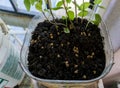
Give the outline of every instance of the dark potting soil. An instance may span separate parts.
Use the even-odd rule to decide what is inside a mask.
[[[95,25],[91,23],[89,23],[87,28],[86,29],[86,25],[88,22],[85,18],[82,22],[80,18],[76,19],[78,20],[75,19],[71,22],[75,25],[74,26],[68,21],[67,23],[70,30],[70,33],[65,33],[64,30],[65,26],[63,24],[66,24],[66,21],[61,19],[56,19],[56,22],[57,26],[54,24],[50,23],[47,21],[42,22],[38,24],[36,28],[33,32],[32,34],[32,38],[30,42],[28,58],[28,67],[30,71],[34,76],[45,79],[49,79],[70,80],[86,80],[95,78],[101,75],[105,67],[105,56],[103,43],[103,39],[104,39],[100,34],[100,29]],[[61,24],[63,25],[59,24],[59,23],[63,23]]]

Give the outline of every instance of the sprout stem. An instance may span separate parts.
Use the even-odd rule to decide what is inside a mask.
[[[55,18],[52,11],[51,6],[51,0],[47,0],[48,8],[49,6],[50,14],[52,15],[53,19],[54,23],[55,22]]]
[[[49,20],[45,14],[45,12],[43,10],[42,13],[46,19],[46,20],[50,21]]]
[[[84,4],[83,5],[82,12],[83,12],[82,14],[81,25],[83,23],[83,19],[84,13]],[[84,0],[83,1],[83,3],[84,3]]]
[[[83,7],[82,12],[83,10],[82,18],[83,20],[84,12],[84,5],[83,3]],[[84,0],[83,0],[83,2],[84,4]]]
[[[96,5],[94,5],[92,9],[93,12],[91,14],[89,18],[86,26],[85,29],[86,30],[91,20],[92,17],[93,19],[93,16],[95,13],[98,6]]]
[[[75,16],[77,19],[77,9],[76,2],[77,4],[76,0],[74,0],[75,5],[74,3],[75,7]]]
[[[65,4],[65,0],[61,0],[63,1],[63,5],[65,9],[66,12],[66,16],[67,15],[69,20],[70,20],[69,17],[67,10],[67,8]]]
[[[66,15],[67,15],[69,20],[72,25],[73,28],[75,29],[74,25],[70,19],[67,9],[66,5],[65,4],[66,1],[65,0],[61,0],[63,1],[63,5],[65,9],[66,13]],[[67,19],[66,20],[67,22]],[[67,24],[66,25],[67,27]]]

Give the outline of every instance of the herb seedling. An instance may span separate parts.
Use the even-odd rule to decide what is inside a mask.
[[[57,3],[55,7],[52,7],[51,2],[51,0],[24,0],[24,3],[27,10],[30,11],[31,6],[35,6],[35,7],[38,11],[42,12],[46,19],[47,20],[50,22],[46,15],[46,12],[50,13],[53,18],[54,22],[53,24],[54,24],[58,25],[59,23],[57,24],[55,21],[55,17],[52,11],[54,10],[55,11],[62,9],[65,10],[66,14],[66,16],[62,16],[62,18],[66,20],[66,24],[64,25],[65,24],[61,24],[65,26],[64,30],[65,29],[70,30],[68,26],[67,25],[67,21],[69,20],[73,27],[74,29],[74,24],[72,23],[72,19],[73,21],[75,17],[76,18],[80,17],[82,19],[81,22],[82,24],[82,22],[85,16],[86,17],[89,13],[88,9],[91,4],[93,8],[92,9],[93,12],[92,13],[89,19],[88,19],[89,21],[87,25],[86,24],[86,29],[89,23],[90,22],[95,23],[93,24],[99,25],[99,24],[101,21],[101,16],[97,13],[95,13],[96,9],[96,7],[98,7],[104,9],[104,7],[102,6],[100,6],[100,2],[101,4],[102,0],[95,0],[94,3],[95,4],[88,3],[90,2],[86,2],[83,0],[82,3],[82,4],[77,3],[77,0],[61,0]],[[73,10],[70,5],[70,4],[74,5],[75,9]],[[94,17],[95,19],[93,20],[92,18]],[[45,6],[47,7],[42,7]],[[44,5],[45,4],[47,5]]]

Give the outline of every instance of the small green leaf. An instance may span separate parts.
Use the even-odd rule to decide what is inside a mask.
[[[64,16],[62,16],[63,21],[65,19],[67,18]]]
[[[44,9],[45,12],[49,12],[48,9]]]
[[[101,21],[102,20],[100,15],[99,14],[95,14],[95,21],[92,22],[98,26]]]
[[[98,6],[99,8],[104,9],[106,8],[103,6]]]
[[[94,3],[95,4],[99,4],[103,1],[101,0],[95,0]]]
[[[63,7],[54,7],[56,8],[52,8],[52,10],[56,10],[63,9]]]
[[[31,5],[34,5],[35,1],[36,0],[30,0]]]
[[[41,0],[35,4],[35,8],[40,11],[42,11],[42,0]]]
[[[29,0],[24,0],[24,4],[28,12],[29,10],[30,12],[30,9],[31,5]]]
[[[66,0],[67,3],[71,3],[72,0]]]
[[[82,11],[78,13],[78,16],[84,17],[88,15],[88,11]]]
[[[56,6],[59,7],[61,7],[63,4],[63,2],[61,1],[59,1]]]
[[[71,9],[71,7],[66,7],[67,10]]]
[[[70,33],[70,30],[68,28],[64,28],[64,32],[66,33]]]
[[[72,20],[74,19],[74,12],[70,10],[68,11],[69,19]]]
[[[98,22],[97,24],[96,20],[95,20],[91,22],[95,23],[94,24],[98,26]]]
[[[95,18],[100,24],[101,20],[102,20],[100,15],[99,14],[95,14]]]
[[[87,9],[90,5],[90,3],[88,2],[83,2],[85,3],[81,4],[79,9],[82,10],[83,10]]]

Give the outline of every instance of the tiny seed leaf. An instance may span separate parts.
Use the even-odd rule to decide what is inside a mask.
[[[90,5],[90,3],[88,2],[83,2],[85,3],[81,4],[79,9],[82,10],[83,10],[87,9]]]
[[[30,12],[30,9],[31,5],[29,0],[24,0],[24,4],[28,12],[29,10]]]
[[[30,0],[31,5],[34,5],[35,1],[36,0]]]
[[[63,9],[63,7],[54,7],[56,8],[52,8],[52,10],[56,10]]]
[[[104,9],[106,8],[103,6],[98,6],[99,8]]]
[[[71,9],[71,7],[66,7],[67,10]]]
[[[72,0],[66,0],[67,3],[71,3]]]
[[[101,0],[95,0],[94,3],[95,4],[99,4],[103,1]]]
[[[44,9],[45,12],[49,12],[48,9]]]
[[[100,15],[99,14],[95,14],[95,21],[94,19],[93,23],[98,26],[101,21],[102,20]]]
[[[68,28],[64,28],[64,32],[66,33],[70,33],[70,30]]]
[[[62,16],[63,21],[65,19],[67,18],[64,16]]]
[[[88,15],[88,11],[82,11],[78,13],[78,16],[83,17],[87,16]]]
[[[56,6],[59,7],[61,7],[63,4],[63,2],[61,1],[59,1]]]
[[[95,14],[95,18],[100,24],[101,20],[101,16],[99,14]]]
[[[42,0],[38,1],[40,2],[37,2],[35,6],[37,10],[42,11]]]
[[[70,10],[68,11],[69,19],[72,20],[74,19],[74,12]]]

